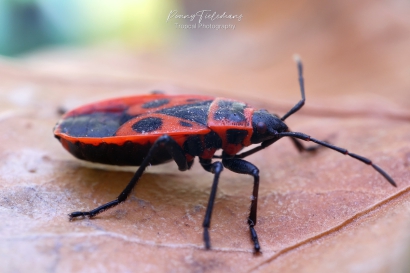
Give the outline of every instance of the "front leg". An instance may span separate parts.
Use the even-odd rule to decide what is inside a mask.
[[[249,162],[244,160],[232,157],[234,158],[224,158],[221,163],[228,169],[236,173],[252,175],[254,179],[254,183],[253,190],[251,205],[250,214],[248,219],[248,223],[250,230],[251,240],[253,241],[254,245],[255,252],[258,253],[260,252],[260,246],[257,234],[254,228],[257,222],[257,204],[258,200],[259,178],[259,172],[258,168]]]

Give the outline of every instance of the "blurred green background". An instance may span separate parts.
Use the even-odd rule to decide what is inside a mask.
[[[172,24],[164,23],[171,9],[182,9],[181,5],[177,1],[147,0],[123,0],[119,1],[111,0],[100,1],[96,0],[83,1],[79,0],[66,1],[56,0],[0,0],[0,55],[15,56],[41,47],[53,45],[80,45],[104,42],[112,42],[137,47],[159,47],[166,37],[172,37],[174,29]]]

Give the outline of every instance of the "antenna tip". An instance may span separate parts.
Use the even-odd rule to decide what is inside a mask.
[[[293,57],[294,61],[297,63],[301,63],[301,59],[299,55],[298,54],[294,54]]]

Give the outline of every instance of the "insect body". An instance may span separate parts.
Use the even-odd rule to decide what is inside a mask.
[[[116,199],[90,211],[74,212],[68,215],[71,219],[83,216],[92,217],[125,201],[148,165],[157,165],[174,159],[180,171],[189,170],[195,157],[199,157],[199,162],[205,170],[215,175],[203,224],[205,248],[210,249],[209,227],[220,174],[224,167],[234,172],[253,176],[254,184],[250,212],[248,223],[255,252],[260,252],[258,237],[254,227],[257,222],[257,210],[259,179],[259,169],[244,158],[265,148],[284,137],[290,137],[299,151],[311,151],[319,146],[305,148],[299,140],[310,141],[350,156],[371,166],[395,187],[397,185],[389,175],[368,159],[299,132],[291,132],[283,120],[303,107],[305,100],[305,96],[302,72],[302,63],[298,61],[299,80],[302,99],[287,113],[281,118],[264,110],[255,110],[245,103],[230,99],[201,96],[151,94],[153,95],[127,97],[109,100],[83,106],[66,113],[56,126],[54,132],[55,136],[70,153],[80,159],[107,164],[140,166],[129,183]],[[239,153],[243,148],[254,144],[261,144],[247,152]],[[222,155],[218,156],[214,153],[222,148]],[[212,159],[221,159],[214,163]]]

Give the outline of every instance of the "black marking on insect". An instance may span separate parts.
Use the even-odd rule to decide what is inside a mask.
[[[140,133],[148,133],[160,129],[163,123],[161,118],[153,117],[148,117],[143,119],[142,119],[132,125],[132,129],[137,132]]]
[[[187,101],[185,102],[193,103],[191,102],[196,102],[200,101],[196,98],[190,98],[185,100]]]
[[[230,121],[237,122],[241,122],[245,121],[244,109],[246,108],[246,104],[237,102],[227,101],[221,101],[218,103],[219,109],[215,112],[214,117],[215,120],[221,120],[226,119]]]
[[[156,112],[176,117],[183,119],[201,124],[206,126],[207,124],[207,115],[209,110],[210,104],[213,102],[210,100],[211,101],[200,102],[191,104],[181,105],[169,108],[163,109]]]
[[[119,126],[123,125],[124,124],[128,121],[138,116],[139,115],[132,115],[128,114],[125,110],[122,114],[122,115],[119,120]]]
[[[105,143],[102,143],[98,145],[86,144],[80,142],[68,143],[69,152],[78,158],[81,159],[93,162],[98,162],[104,164],[117,165],[121,166],[130,165],[140,166],[151,147],[151,144],[138,144],[128,141],[121,145]],[[166,150],[166,148],[158,151],[156,155],[151,159],[150,164],[153,165],[163,164],[171,160],[172,158]]]
[[[202,155],[203,151],[202,141],[200,137],[201,136],[197,136],[193,135],[195,136],[189,136],[185,142],[184,143],[183,148],[186,153],[192,156],[197,156]]]
[[[169,103],[169,99],[157,99],[159,100],[155,100],[144,103],[141,107],[147,109],[156,108],[165,105]]]
[[[204,140],[205,148],[208,149],[214,148],[217,150],[222,148],[222,140],[217,133],[216,133],[212,131],[211,132],[207,134],[204,136]]]
[[[69,135],[77,137],[97,137],[112,136],[115,132],[121,123],[122,113],[110,113],[97,112],[76,116],[70,117],[64,120],[62,124],[61,123],[62,132]]]
[[[233,129],[228,129],[226,132],[226,136],[228,143],[233,144],[238,144],[242,143],[247,136],[248,135],[248,131],[247,130]]]
[[[184,120],[180,120],[179,123],[181,126],[186,127],[193,127],[193,125],[191,123],[183,121]]]

